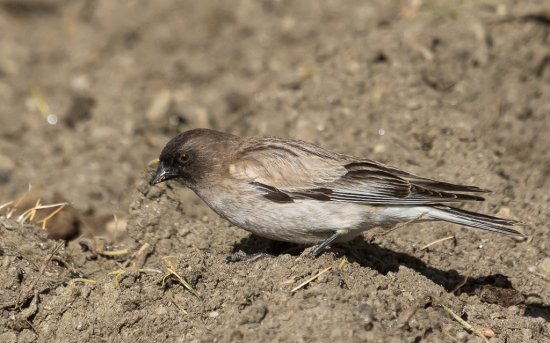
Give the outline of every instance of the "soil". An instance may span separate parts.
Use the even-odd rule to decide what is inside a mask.
[[[550,154],[550,5],[548,1],[273,1],[214,1],[0,0],[0,207],[0,342],[153,341],[202,342],[357,342],[550,342]],[[373,230],[355,241],[330,248],[316,260],[305,256],[309,248],[274,242],[254,236],[221,220],[190,191],[169,183],[151,188],[147,182],[155,168],[149,164],[173,135],[195,127],[208,127],[243,135],[271,135],[304,139],[335,151],[372,158],[421,175],[493,189],[486,202],[465,208],[525,221],[526,240],[440,223],[409,224],[391,231]],[[276,256],[251,262],[224,263],[229,254],[267,252]],[[43,205],[70,202],[56,216],[48,217],[56,207],[26,212],[38,202]]]

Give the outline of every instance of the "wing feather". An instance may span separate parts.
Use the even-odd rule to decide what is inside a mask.
[[[247,141],[241,148],[239,157],[230,167],[230,172],[233,177],[246,180],[265,193],[265,197],[277,202],[289,202],[293,199],[310,199],[320,201],[332,201],[376,205],[421,205],[468,201],[483,201],[482,197],[465,193],[486,191],[478,187],[453,184],[416,176],[397,169],[373,161],[355,158],[330,152],[311,144],[301,141],[270,138],[258,138]]]

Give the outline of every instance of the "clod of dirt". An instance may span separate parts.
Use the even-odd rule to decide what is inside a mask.
[[[94,98],[87,96],[75,96],[72,100],[72,104],[67,112],[64,117],[64,123],[70,128],[74,128],[79,122],[91,119],[92,115],[92,111],[96,104],[96,100]]]
[[[7,156],[3,155],[0,155],[0,184],[6,183],[10,181],[12,174],[15,169],[15,163],[12,159]]]
[[[33,15],[49,15],[58,13],[59,9],[60,1],[56,0],[7,0],[2,2],[0,5],[6,12],[14,16],[24,18]]]
[[[550,257],[546,257],[538,264],[538,268],[541,274],[549,278],[550,280]]]
[[[268,307],[262,304],[254,305],[246,308],[241,314],[241,316],[239,324],[259,324],[264,319],[268,312]]]
[[[158,92],[153,98],[146,113],[146,117],[147,121],[155,123],[164,121],[173,103],[173,96],[170,90],[165,89]]]
[[[480,298],[481,301],[488,303],[496,304],[507,307],[519,304],[523,302],[525,298],[521,293],[516,290],[512,288],[500,288],[493,285],[484,285],[481,289],[476,292]]]
[[[123,218],[113,218],[106,223],[105,228],[107,235],[113,239],[115,241],[120,239],[126,236],[128,221],[127,223],[127,219]]]
[[[82,227],[81,217],[76,209],[70,205],[62,195],[56,192],[45,192],[36,191],[24,193],[16,200],[11,208],[7,206],[0,214],[4,214],[12,210],[11,216],[15,218],[22,215],[28,218],[29,222],[36,224],[38,226],[43,226],[48,234],[48,238],[55,239],[72,240],[80,235]],[[51,205],[56,205],[58,206],[47,207]]]
[[[225,99],[227,106],[228,110],[231,112],[236,112],[248,105],[249,101],[249,97],[245,94],[239,91],[230,91],[227,95],[226,93]]]

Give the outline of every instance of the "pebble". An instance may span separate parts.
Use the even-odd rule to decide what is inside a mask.
[[[364,321],[364,328],[367,332],[368,331],[372,329],[374,320],[375,320],[374,315],[374,309],[369,305],[370,304],[364,303],[360,305],[359,305],[357,309],[358,314],[359,314],[363,317]]]
[[[264,319],[268,312],[268,310],[266,306],[262,304],[253,304],[242,311],[241,316],[239,323],[242,324],[253,324],[260,323]]]
[[[16,166],[14,161],[10,158],[9,157],[4,155],[0,155],[0,184],[6,183],[10,181],[12,174],[15,169]]]
[[[497,216],[506,218],[510,218],[512,216],[510,208],[506,207],[501,207],[498,212],[497,215]]]
[[[469,339],[470,338],[468,333],[464,332],[465,331],[461,331],[457,333],[455,339],[456,337],[456,341],[461,342],[467,342]]]
[[[180,103],[175,105],[175,109],[178,113],[182,113],[187,121],[190,127],[202,127],[204,128],[211,127],[210,120],[211,116],[206,108],[198,104],[190,103]]]
[[[82,75],[78,75],[73,78],[72,79],[70,83],[72,89],[76,91],[80,91],[80,92],[89,90],[91,85],[90,79],[87,75],[81,74]]]
[[[17,335],[13,332],[9,331],[2,334],[0,334],[0,341],[3,342],[9,343],[12,342],[17,342]]]
[[[548,277],[550,277],[550,257],[545,257],[538,265],[538,269],[540,272],[542,274]]]
[[[169,90],[165,89],[158,92],[154,97],[146,113],[146,119],[151,122],[161,121],[167,114],[173,102],[173,93]]]
[[[374,152],[375,154],[379,154],[385,152],[386,150],[386,145],[381,143],[374,145]]]
[[[226,94],[225,99],[226,104],[229,111],[232,112],[236,112],[247,106],[249,102],[249,98],[248,97],[245,93],[235,90]]]
[[[414,111],[418,110],[422,108],[422,105],[415,100],[410,100],[406,105],[408,110]]]
[[[114,218],[112,219],[106,223],[105,228],[107,233],[111,239],[116,240],[120,239],[126,235],[128,222],[127,219],[123,218],[118,218],[115,220]]]
[[[73,97],[72,102],[70,106],[63,119],[65,123],[68,127],[73,128],[80,122],[90,120],[93,114],[93,110],[96,105],[96,100],[90,96],[81,95]],[[50,117],[48,117],[48,121],[50,124],[54,124],[57,122],[50,122]]]

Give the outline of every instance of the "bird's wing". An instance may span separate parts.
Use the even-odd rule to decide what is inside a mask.
[[[475,186],[454,184],[428,178],[416,176],[416,175],[408,173],[394,167],[389,166],[373,161],[364,159],[355,161],[347,167],[351,170],[359,170],[363,168],[370,168],[379,169],[400,177],[407,180],[413,184],[431,189],[452,192],[490,192],[489,190],[480,188]]]
[[[240,154],[228,168],[232,177],[247,181],[263,192],[265,197],[276,202],[292,202],[297,199],[312,199],[320,201],[333,201],[375,205],[419,205],[476,200],[485,200],[481,197],[457,192],[479,192],[484,191],[476,187],[457,185],[419,177],[370,160],[362,160],[329,152],[316,146],[301,141],[270,139],[248,141],[240,150]]]
[[[232,177],[264,184],[279,189],[289,190],[313,187],[317,184],[334,182],[346,174],[346,170],[341,164],[341,155],[330,152],[308,143],[302,141],[271,138],[258,138],[246,141],[240,149],[238,155],[233,159],[235,162],[228,167]]]

